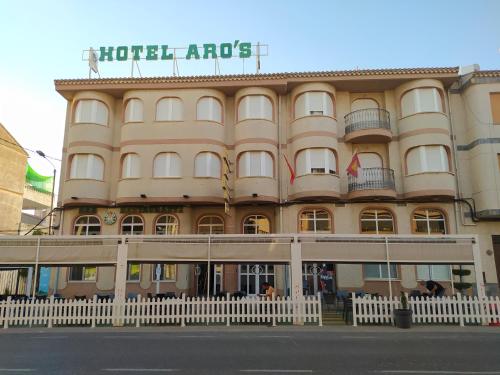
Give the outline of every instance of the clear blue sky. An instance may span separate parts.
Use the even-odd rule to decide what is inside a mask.
[[[88,75],[86,62],[81,61],[82,50],[91,47],[143,44],[164,44],[186,46],[191,43],[246,41],[267,43],[270,47],[270,55],[262,60],[262,72],[271,72],[403,67],[454,66],[479,63],[482,69],[500,69],[500,1],[472,0],[397,0],[293,1],[289,0],[245,1],[137,1],[116,0],[46,1],[0,1],[0,120],[26,148],[43,149],[46,153],[60,158],[64,131],[65,101],[54,91],[53,80],[59,78],[80,78]],[[211,62],[180,62],[180,75],[210,74],[214,71]],[[140,67],[144,76],[169,75],[172,69],[171,64],[159,62],[141,62]],[[100,66],[102,76],[126,76],[131,72],[129,63],[107,63]],[[241,73],[241,61],[221,62],[222,74]],[[51,169],[34,156],[32,163],[46,173]],[[249,61],[245,64],[248,73],[255,63]]]

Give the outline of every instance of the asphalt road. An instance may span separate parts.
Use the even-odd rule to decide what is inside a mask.
[[[0,374],[22,373],[45,374],[180,374],[384,374],[500,374],[500,328],[442,328],[415,328],[411,330],[399,330],[389,327],[330,327],[226,328],[156,328],[152,327],[136,329],[34,329],[30,330],[14,329],[0,331]]]

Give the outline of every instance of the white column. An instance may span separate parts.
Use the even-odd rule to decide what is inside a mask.
[[[125,301],[126,293],[127,270],[128,245],[123,239],[121,244],[118,245],[117,252],[117,256],[115,276],[115,289],[114,293],[115,297],[115,302],[122,303]]]
[[[479,241],[479,237],[475,235],[474,239],[474,243],[472,245],[473,258],[474,262],[474,267],[476,284],[477,294],[479,298],[485,297],[485,286],[483,280],[483,274],[482,261],[480,253]]]
[[[290,262],[291,284],[291,293],[292,299],[296,300],[301,298],[303,293],[302,282],[302,266],[301,247],[301,243],[297,240],[297,236],[291,244],[291,258]]]

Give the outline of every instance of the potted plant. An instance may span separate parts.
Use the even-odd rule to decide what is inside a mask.
[[[401,292],[400,302],[401,302],[401,309],[395,309],[393,313],[394,322],[396,327],[400,328],[407,329],[411,328],[412,316],[412,310],[408,308],[408,302],[406,294],[403,292]]]
[[[462,294],[464,294],[466,290],[472,287],[472,284],[468,282],[464,282],[464,278],[465,276],[469,276],[471,273],[471,271],[467,269],[463,269],[460,265],[460,269],[453,269],[452,271],[453,275],[458,276],[460,281],[454,283],[454,288],[460,292]]]

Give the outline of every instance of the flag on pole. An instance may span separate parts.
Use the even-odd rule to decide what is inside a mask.
[[[290,174],[290,183],[292,186],[295,179],[295,172],[288,160],[285,154],[283,154],[284,158],[289,170]]]
[[[89,50],[89,55],[88,60],[89,68],[96,73],[98,73],[98,59],[97,54],[93,48],[91,46]]]
[[[355,177],[358,177],[358,172],[361,168],[361,166],[357,151],[356,151],[353,156],[351,161],[346,170],[348,175],[351,175]]]

